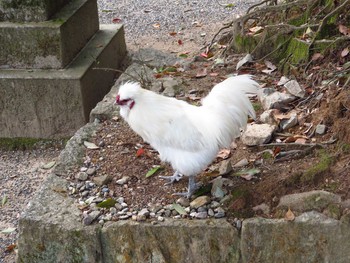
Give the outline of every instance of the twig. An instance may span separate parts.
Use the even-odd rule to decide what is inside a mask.
[[[313,46],[316,40],[316,39],[320,33],[322,29],[330,17],[331,17],[336,14],[340,11],[350,3],[350,0],[345,0],[342,4],[337,7],[325,16],[324,15],[323,19],[322,19],[317,31],[316,32],[314,37],[312,41],[310,46]]]
[[[248,8],[247,13],[248,13],[253,9],[256,7],[263,5],[263,4],[268,2],[272,0],[265,0],[261,2],[251,6]]]

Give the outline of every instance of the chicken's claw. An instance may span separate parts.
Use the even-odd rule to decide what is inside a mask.
[[[177,182],[182,179],[183,175],[177,171],[175,171],[175,173],[171,176],[159,176],[159,178],[164,179],[169,181],[163,185],[165,185],[174,184],[172,183]]]
[[[192,195],[193,195],[196,190],[198,190],[201,185],[200,183],[196,183],[195,180],[194,176],[190,176],[189,179],[188,187],[188,191],[186,192],[175,193],[171,195],[182,196],[183,196],[189,199],[190,199]]]

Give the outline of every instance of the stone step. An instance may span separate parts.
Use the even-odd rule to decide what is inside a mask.
[[[71,0],[28,0],[24,1],[12,0],[4,0],[0,2],[0,21],[26,22],[38,22],[47,20],[54,14],[62,7]]]
[[[49,68],[56,69],[63,68],[69,64],[86,43],[99,29],[97,5],[96,0],[75,0],[63,7],[50,21],[22,23],[4,22],[0,22],[0,68],[41,68],[45,69]]]
[[[116,75],[115,71],[98,70],[98,68],[119,69],[126,54],[126,47],[124,37],[124,30],[122,25],[101,25],[101,30],[97,32],[91,40],[70,65],[66,69],[56,70],[44,70],[40,69],[30,70],[19,69],[15,70],[0,70],[0,137],[22,137],[45,138],[70,137],[78,129],[88,121],[90,111],[104,96],[109,90],[114,81]]]

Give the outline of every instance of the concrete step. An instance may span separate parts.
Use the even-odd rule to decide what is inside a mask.
[[[20,69],[16,70],[10,69],[0,70],[0,137],[22,137],[45,138],[70,137],[78,129],[88,121],[90,111],[108,92],[116,77],[116,72],[112,70],[101,70],[97,68],[119,69],[127,51],[124,36],[124,30],[122,25],[101,25],[101,30],[97,32],[91,40],[67,68],[59,70],[45,70],[41,69],[29,70]]]
[[[71,0],[37,0],[15,1],[8,0],[6,1],[0,1],[0,21],[26,22],[38,22],[47,20],[54,14],[63,6]]]
[[[30,22],[26,23],[4,22],[0,22],[0,68],[41,68],[45,69],[50,68],[56,69],[63,68],[68,65],[91,37],[98,31],[99,27],[97,5],[96,0],[75,0],[64,6],[51,20],[42,22]]]

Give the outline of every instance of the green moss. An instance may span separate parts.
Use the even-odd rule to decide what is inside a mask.
[[[293,64],[297,64],[302,63],[308,61],[309,55],[309,49],[310,45],[308,42],[295,38],[293,38],[289,43],[286,54],[285,53],[286,57],[290,57],[289,62]]]
[[[329,170],[334,160],[331,156],[324,152],[321,152],[319,162],[315,165],[306,170],[303,174],[300,179],[302,183],[306,183],[313,182],[317,179],[318,176]]]
[[[328,215],[327,216],[338,220],[341,216],[341,214],[342,212],[340,207],[339,204],[331,204],[324,210],[324,214]]]
[[[253,50],[254,50],[257,44],[257,39],[252,36],[246,36],[238,34],[235,38],[234,45],[237,52],[245,52],[249,53]]]
[[[256,112],[261,110],[262,108],[262,107],[261,103],[255,102],[251,104],[253,105],[253,107]]]
[[[3,150],[28,150],[37,148],[41,148],[54,147],[63,148],[66,143],[69,139],[58,139],[54,140],[48,139],[26,138],[0,138],[0,149]]]
[[[269,152],[265,152],[262,154],[262,158],[265,160],[268,160],[273,158],[272,154]]]
[[[304,173],[298,172],[297,172],[293,174],[284,180],[284,182],[283,182],[285,187],[289,187],[297,185],[300,183],[300,179],[303,174]]]

